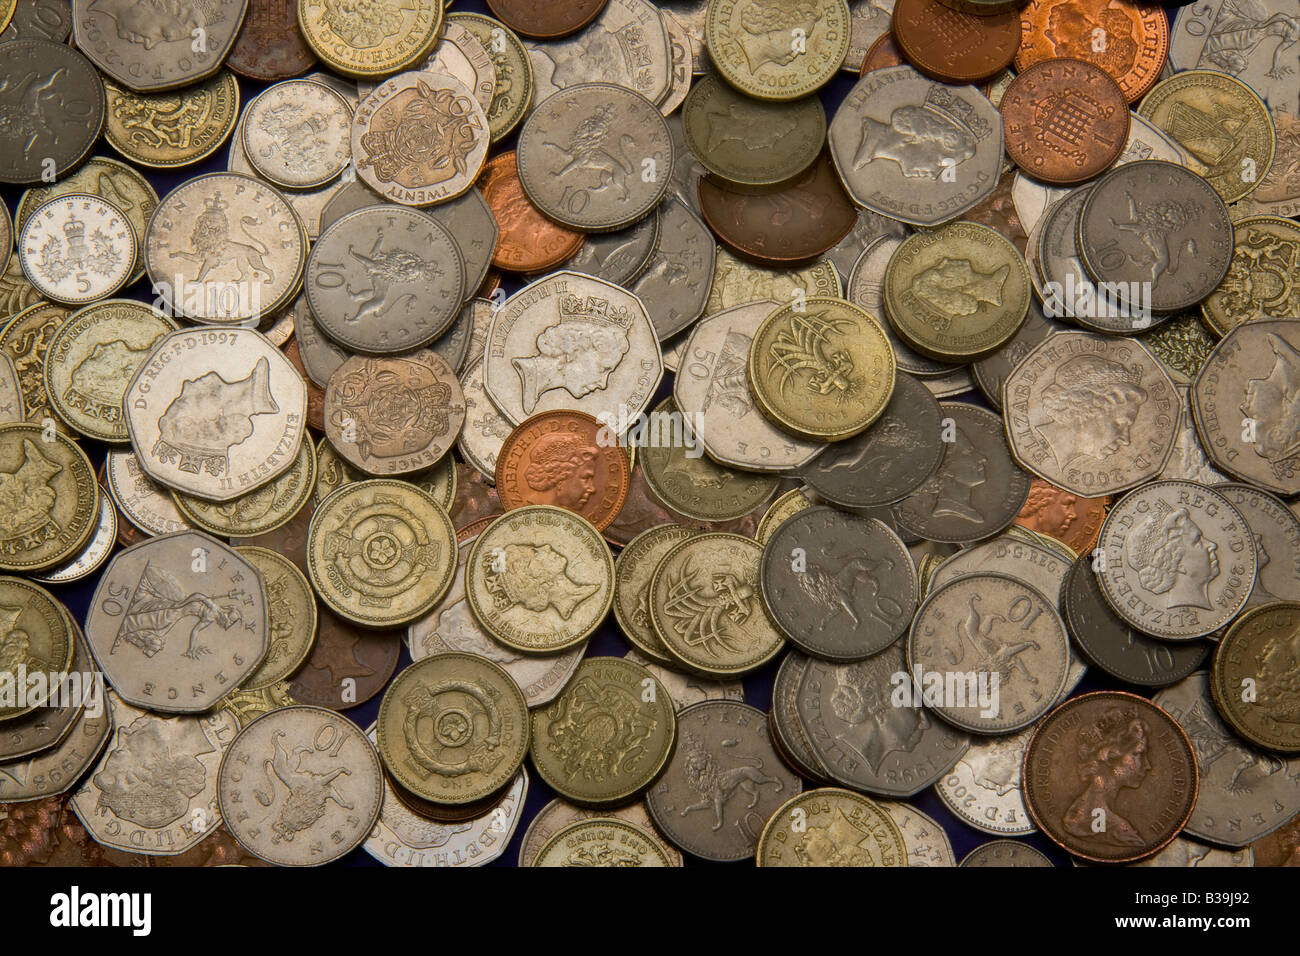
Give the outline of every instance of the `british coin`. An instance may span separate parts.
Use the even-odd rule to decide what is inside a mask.
[[[724,248],[718,246],[710,291],[704,314],[709,315],[750,302],[765,299],[787,302],[796,298],[800,292],[806,297],[840,297],[842,289],[835,267],[828,259],[822,259],[815,263],[797,268],[766,268],[739,258]]]
[[[485,359],[485,385],[494,403],[514,425],[534,414],[562,408],[586,412],[603,421],[620,423],[615,432],[620,435],[646,409],[662,378],[662,360],[658,340],[642,303],[632,294],[603,280],[561,271],[528,286],[505,301],[493,319]]]
[[[1052,57],[1071,57],[1090,62],[1106,70],[1121,87],[1128,102],[1138,101],[1159,78],[1169,47],[1169,21],[1152,7],[1127,2],[1109,5],[1104,13],[1076,9],[1060,0],[1036,0],[1020,11],[1022,42],[1016,56],[1016,68],[1022,71],[1033,64]],[[1093,49],[1093,32],[1104,19],[1105,29],[1117,38],[1118,48]]]
[[[1268,106],[1251,87],[1235,76],[1217,69],[1184,71],[1157,84],[1141,101],[1136,112],[1167,133],[1187,151],[1189,168],[1206,179],[1227,204],[1249,195],[1266,175],[1273,161],[1275,149],[1275,130]],[[1236,132],[1231,146],[1225,149],[1203,147],[1203,134],[1198,132],[1201,123],[1223,123],[1222,116],[1232,115]]]
[[[496,87],[495,67],[483,44],[463,26],[445,19],[436,45],[426,59],[410,68],[412,71],[440,73],[453,77],[469,90],[485,112],[489,110]],[[375,80],[363,79],[357,85],[362,98],[368,96],[378,84]]]
[[[1277,251],[1293,248],[1300,240],[1300,226],[1292,220],[1269,216],[1250,216],[1234,220],[1234,250],[1231,264],[1224,280],[1200,305],[1201,313],[1211,328],[1223,336],[1243,322],[1270,317],[1290,317],[1300,314],[1300,285],[1290,269],[1280,268],[1275,257]]]
[[[104,483],[113,501],[128,522],[147,536],[162,535],[192,529],[191,525],[181,513],[167,489],[156,482],[145,473],[135,452],[126,450],[115,450],[107,453],[104,466]]]
[[[0,34],[0,44],[20,39],[43,38],[61,44],[68,40],[72,27],[72,21],[70,0],[34,0],[27,3],[11,3],[12,16],[4,30]]]
[[[542,654],[558,652],[583,643],[601,623],[613,605],[614,564],[608,548],[594,527],[579,515],[554,506],[532,505],[511,511],[492,522],[477,538],[466,572],[466,589],[472,613],[484,630],[505,645],[523,653]]]
[[[895,4],[893,0],[849,0],[851,16],[851,30],[850,45],[841,68],[855,74],[861,73],[865,65],[867,53],[882,36],[889,36],[892,31],[892,15]]]
[[[17,257],[11,255],[4,271],[0,276],[0,320],[9,324],[5,327],[12,326],[12,320],[20,313],[42,303],[39,295],[24,275]],[[57,305],[47,307],[57,309]]]
[[[212,173],[188,180],[165,196],[151,218],[143,239],[145,266],[157,292],[169,312],[201,323],[232,324],[253,320],[268,312],[275,312],[297,294],[307,256],[307,242],[301,222],[286,201],[275,189],[247,176],[234,173]]]
[[[893,12],[893,33],[895,41],[908,60],[923,72],[945,82],[957,84],[989,79],[1011,64],[1020,42],[1020,21],[1015,10],[1000,10],[984,15],[964,11],[935,0],[897,0]]]
[[[767,616],[760,594],[759,570],[763,549],[754,540],[728,533],[710,531],[680,542],[662,558],[651,578],[649,600],[652,627],[671,655],[690,670],[713,677],[732,677],[753,671],[774,658],[784,646],[784,637]]]
[[[1300,817],[1296,817],[1284,826],[1258,841],[1243,851],[1231,854],[1234,864],[1264,867],[1294,867],[1300,864],[1300,843],[1297,838],[1300,833]],[[1220,857],[1229,855],[1221,851],[1210,850],[1210,858]],[[1194,844],[1199,850],[1200,844]]]
[[[0,211],[0,267],[0,271],[7,271],[14,250],[14,222],[10,215],[7,203]]]
[[[1273,164],[1249,196],[1234,206],[1255,215],[1294,217],[1300,210],[1300,115],[1276,106],[1269,107],[1275,125],[1277,145]]]
[[[103,84],[92,62],[71,46],[44,39],[28,39],[5,43],[4,65],[0,69],[0,109],[13,118],[0,137],[0,183],[33,185],[60,179],[81,164],[100,135],[105,119],[105,96]]]
[[[951,442],[945,442],[942,462],[932,476],[893,508],[900,529],[938,542],[967,543],[991,536],[1011,525],[1029,496],[1030,477],[1019,468],[1013,456],[1000,418],[970,404],[940,403],[944,426],[951,422]]]
[[[880,805],[866,797],[838,788],[822,788],[804,792],[783,804],[769,819],[760,837],[756,856],[759,867],[903,867],[908,865],[908,852],[901,833],[890,815]]]
[[[318,595],[335,613],[364,627],[389,628],[409,623],[433,608],[450,587],[456,564],[455,531],[445,511],[432,497],[409,483],[385,479],[375,479],[346,485],[323,501],[313,513],[308,551],[308,571]]]
[[[303,37],[319,59],[334,71],[356,79],[383,77],[410,69],[423,60],[436,45],[441,31],[444,13],[443,4],[437,0],[380,0],[375,9],[339,8],[323,0],[298,0],[298,21]]]
[[[67,735],[57,743],[41,752],[22,759],[0,763],[0,798],[10,805],[35,801],[64,794],[78,783],[101,753],[113,729],[113,721],[108,710],[105,692],[100,690],[97,709],[82,708],[76,710],[76,717]]]
[[[615,561],[615,576],[613,610],[619,627],[632,645],[656,661],[671,664],[675,661],[654,631],[650,616],[650,583],[659,561],[678,543],[695,535],[697,531],[670,523],[652,527],[634,537],[622,550]]]
[[[503,21],[526,36],[539,39],[556,39],[575,32],[583,28],[600,14],[605,4],[604,0],[565,0],[542,7],[520,0],[490,0],[488,7]]]
[[[267,861],[284,866],[319,866],[344,856],[367,838],[379,817],[384,794],[382,768],[374,747],[359,728],[346,718],[322,708],[297,705],[269,712],[243,728],[222,757],[217,779],[217,797],[224,825],[246,850]],[[304,801],[305,791],[313,796]]]
[[[671,12],[661,9],[662,20],[669,40],[671,65],[670,88],[663,98],[657,105],[662,115],[666,117],[675,112],[684,102],[690,91],[694,74],[691,38],[683,25]]]
[[[503,668],[520,688],[530,709],[549,703],[566,685],[583,656],[585,642],[564,653],[542,657],[519,654],[496,640],[479,625],[467,602],[465,575],[474,538],[461,536],[456,573],[452,585],[443,599],[428,615],[408,626],[407,639],[412,660],[417,662],[432,655],[453,652],[469,654],[488,659]]]
[[[839,69],[850,47],[851,17],[846,0],[802,0],[794,4],[779,3],[774,0],[716,0],[710,3],[705,28],[705,41],[716,69],[727,82],[747,95],[763,100],[786,101],[808,96],[829,82]]]
[[[774,745],[785,763],[796,770],[799,775],[808,780],[824,783],[829,779],[828,770],[812,745],[810,736],[797,709],[802,681],[811,659],[796,648],[792,648],[785,656],[778,667],[772,690],[772,706],[768,724]]]
[[[0,767],[49,750],[64,741],[81,718],[86,706],[102,703],[104,691],[102,676],[96,670],[80,627],[64,612],[64,622],[68,627],[72,643],[72,654],[67,671],[40,706],[21,716],[3,718],[3,733],[0,737]],[[58,679],[60,675],[52,672],[46,679]],[[43,630],[45,618],[40,615]]]
[[[106,561],[117,542],[118,526],[117,510],[110,496],[101,492],[98,524],[92,536],[80,552],[66,563],[42,572],[30,572],[31,579],[42,584],[66,584],[81,580],[96,572]]]
[[[1300,332],[1291,320],[1250,321],[1232,330],[1211,353],[1192,388],[1191,399],[1198,433],[1213,465],[1257,486],[1289,497],[1300,492],[1300,447],[1297,443],[1300,425],[1291,397],[1300,367]]]
[[[44,382],[44,361],[54,334],[69,318],[71,310],[65,307],[41,301],[33,288],[32,294],[37,300],[34,304],[19,308],[0,332],[0,351],[9,359],[14,368],[25,414],[26,420],[36,423],[52,422],[60,433],[72,436],[77,433],[65,425],[50,405]],[[11,261],[11,268],[17,269],[17,257]]]
[[[196,846],[223,823],[217,800],[217,772],[219,763],[239,731],[234,716],[222,710],[204,714],[165,717],[133,706],[111,691],[106,695],[106,706],[112,721],[112,733],[94,769],[70,799],[71,808],[95,840],[110,848],[152,856],[177,855]],[[164,754],[173,774],[158,775],[158,760]]]
[[[884,278],[884,306],[895,331],[911,348],[933,359],[946,362],[968,361],[989,356],[1009,341],[1024,322],[1032,295],[1028,273],[1022,258],[1010,241],[984,225],[957,221],[930,232],[918,233],[903,241],[891,257]]]
[[[1025,321],[1012,339],[997,351],[985,358],[972,363],[970,370],[980,391],[994,409],[1002,409],[1002,386],[1011,373],[1032,350],[1057,333],[1066,330],[1066,326],[1056,319],[1045,316],[1037,300],[1032,298]],[[1027,263],[1032,278],[1034,267],[1032,263]]]
[[[5,724],[28,714],[59,698],[60,685],[64,683],[73,660],[77,634],[70,618],[55,598],[43,588],[22,579],[0,576],[0,597],[10,632],[14,637],[11,650],[2,661],[6,702],[0,706],[0,723]]]
[[[1092,568],[1093,557],[1085,553],[1070,569],[1061,592],[1062,612],[1072,636],[1090,660],[1109,674],[1128,683],[1144,687],[1163,687],[1181,680],[1201,666],[1210,650],[1209,642],[1198,641],[1176,644],[1156,640],[1133,630],[1117,616],[1105,599]]]
[[[663,773],[676,744],[677,722],[674,701],[654,677],[638,664],[616,657],[590,657],[583,660],[562,693],[551,704],[532,712],[530,756],[539,774],[559,795],[581,805],[598,806],[626,803],[645,790]],[[622,715],[615,727],[607,724],[611,713]]]
[[[651,817],[670,841],[695,856],[717,862],[747,859],[755,853],[763,826],[773,811],[802,790],[801,779],[782,765],[769,734],[766,714],[750,706],[728,701],[706,701],[682,710],[677,716],[680,744],[662,776],[647,793],[646,802]],[[738,798],[742,793],[749,798],[743,804]]]
[[[316,600],[307,579],[290,560],[277,552],[265,548],[244,546],[235,550],[252,565],[261,577],[267,600],[267,614],[268,648],[256,670],[240,684],[241,689],[255,691],[274,685],[293,674],[309,656],[316,634],[317,624]]]
[[[873,425],[853,439],[834,444],[801,470],[800,474],[821,497],[842,507],[859,508],[875,507],[901,500],[918,488],[934,474],[945,454],[945,445],[942,440],[942,414],[939,404],[917,380],[906,374],[898,374],[893,395],[880,418]]]
[[[861,791],[895,797],[909,797],[936,782],[950,770],[971,744],[970,737],[929,715],[918,698],[900,705],[898,694],[900,682],[909,681],[903,646],[894,645],[866,660],[848,664],[835,664],[813,659],[808,660],[797,689],[796,716],[819,767],[837,783]]]
[[[128,431],[142,467],[149,476],[170,488],[220,503],[237,498],[273,480],[293,466],[305,431],[306,391],[302,378],[282,353],[257,332],[244,329],[199,329],[174,331],[156,343],[147,360],[135,372],[125,393]]]
[[[351,161],[350,138],[353,111],[346,99],[327,85],[309,80],[288,80],[272,86],[253,99],[248,105],[242,126],[242,147],[257,173],[277,185],[288,188],[311,188],[321,186],[338,176]]]
[[[193,164],[209,156],[224,144],[237,123],[240,111],[240,95],[237,80],[231,72],[223,70],[202,83],[172,92],[156,93],[138,93],[106,80],[104,84],[107,106],[104,134],[110,145],[135,165],[169,169]]]
[[[44,298],[67,305],[83,305],[113,295],[130,280],[137,258],[137,240],[126,214],[98,196],[72,193],[49,200],[33,211],[22,227],[18,240],[20,262],[30,282]]]
[[[1113,506],[1098,540],[1103,562],[1097,571],[1104,596],[1121,618],[1141,632],[1167,640],[1184,640],[1206,636],[1230,621],[1244,606],[1255,581],[1257,562],[1253,536],[1243,517],[1227,499],[1209,488],[1187,481],[1155,481],[1135,489]]]
[[[368,475],[354,468],[338,454],[328,439],[322,439],[317,448],[317,474],[314,500],[317,505],[343,486],[366,480]],[[425,471],[396,480],[413,485],[435,500],[445,510],[450,511],[456,498],[457,486],[456,467],[450,456],[443,456],[435,466]]]
[[[524,834],[519,850],[518,865],[522,867],[533,866],[540,850],[556,833],[573,823],[597,818],[622,820],[638,828],[645,837],[655,836],[659,849],[674,867],[683,865],[681,853],[659,837],[644,803],[640,802],[616,809],[610,808],[593,809],[581,807],[558,798],[546,804],[533,818]]]
[[[755,330],[781,304],[773,300],[760,300],[707,316],[692,327],[684,349],[686,360],[674,380],[673,395],[677,408],[689,420],[692,433],[712,460],[734,468],[775,472],[796,470],[806,465],[826,449],[824,443],[794,439],[756,412],[746,378],[746,368]]]
[[[465,370],[467,359],[471,351],[472,338],[477,328],[477,323],[485,308],[485,302],[488,308],[495,308],[492,300],[475,297],[463,306],[458,316],[452,324],[440,337],[430,344],[429,349],[442,358],[448,365],[459,373]],[[484,354],[480,348],[475,354],[480,357]]]
[[[1197,758],[1186,733],[1173,716],[1146,699],[1125,692],[1103,691],[1076,697],[1054,710],[1038,727],[1026,751],[1023,774],[1027,808],[1040,829],[1053,841],[1078,857],[1094,862],[1131,862],[1153,854],[1173,840],[1193,813],[1198,787]]]
[[[1279,829],[1300,810],[1300,760],[1276,756],[1254,748],[1230,730],[1221,719],[1211,696],[1209,673],[1199,671],[1175,685],[1158,691],[1152,701],[1173,716],[1193,742],[1200,785],[1195,806],[1185,828],[1185,834],[1220,846],[1245,847]]]
[[[15,805],[6,810],[3,826],[3,842],[0,846],[0,860],[6,865],[42,866],[139,867],[147,865],[149,858],[104,847],[95,841],[76,817],[65,797],[53,797],[27,804]]]
[[[361,101],[352,120],[351,152],[357,173],[364,182],[391,202],[420,207],[434,205],[462,195],[473,185],[484,165],[490,141],[488,118],[470,90],[454,77],[441,73],[413,71],[386,80]]]
[[[963,548],[955,554],[942,559],[931,575],[930,586],[932,590],[963,576],[971,574],[1000,573],[1017,579],[1045,596],[1058,596],[1075,555],[1061,553],[1046,546],[1040,538],[1015,534],[1024,530],[1014,524],[1007,532],[980,543]]]
[[[642,302],[661,341],[686,328],[703,314],[711,289],[716,250],[712,235],[706,225],[678,198],[670,195],[665,198],[658,210],[659,233],[655,247],[630,289]]]
[[[78,310],[56,330],[50,341],[44,364],[45,393],[58,416],[84,436],[119,445],[129,440],[124,407],[124,394],[131,377],[164,335],[177,329],[176,322],[157,310],[135,300],[117,299],[98,302]]]
[[[764,513],[754,534],[755,541],[765,546],[781,525],[788,519],[799,513],[814,507],[818,504],[803,488],[797,488],[776,498]]]
[[[962,576],[932,590],[918,610],[907,639],[907,661],[916,686],[924,688],[929,708],[953,725],[977,733],[1007,734],[1030,726],[1056,703],[1068,677],[1070,660],[1068,636],[1057,610],[1056,595],[1050,599],[1020,580],[998,572]],[[948,690],[956,686],[954,678],[960,682],[960,694]]]
[[[1050,859],[1034,847],[1016,840],[997,840],[980,845],[965,856],[960,863],[959,867],[1036,868],[1055,866]]]
[[[765,546],[760,573],[763,601],[772,619],[792,642],[813,656],[834,661],[858,661],[879,653],[902,636],[910,623],[918,601],[916,573],[910,556],[899,538],[879,521],[847,515],[833,508],[817,507],[802,511],[780,524]]]
[[[217,503],[172,491],[172,498],[183,521],[189,525],[222,537],[253,537],[273,532],[292,520],[311,498],[316,478],[316,453],[311,441],[304,440],[290,469],[271,482],[253,491],[226,502]]]
[[[865,295],[860,302],[852,293],[851,287],[854,276],[855,266],[863,257],[867,249],[883,239],[901,240],[911,233],[911,227],[902,222],[860,207],[857,210],[857,219],[851,231],[835,246],[827,254],[849,290],[847,297],[866,308],[874,314],[878,314],[878,308],[868,304]],[[883,271],[883,261],[879,270],[874,270],[867,285],[875,287],[878,302],[879,278]]]
[[[1191,397],[1191,388],[1179,387],[1182,406],[1178,433],[1175,443],[1173,454],[1160,476],[1162,480],[1180,479],[1193,481],[1199,484],[1212,485],[1230,482],[1231,478],[1213,466],[1208,459],[1197,430]]]
[[[457,447],[464,459],[486,477],[495,481],[495,470],[503,444],[514,429],[508,420],[502,416],[487,394],[483,379],[483,360],[481,356],[472,362],[460,379],[465,398],[466,414],[465,424],[457,440]]]
[[[1282,602],[1300,602],[1300,519],[1278,498],[1253,486],[1242,484],[1218,484],[1213,489],[1228,499],[1241,514],[1255,540],[1257,556],[1257,578],[1244,608],[1248,609],[1261,605]]]
[[[1200,868],[1251,867],[1264,864],[1256,862],[1257,847],[1234,851],[1222,850],[1179,836],[1156,855],[1130,865],[1139,867]]]
[[[1217,342],[1196,313],[1182,313],[1160,324],[1138,338],[1156,358],[1175,383],[1182,389],[1191,385]]]
[[[897,801],[877,801],[878,805],[887,812],[901,834],[907,853],[909,867],[956,867],[956,861],[951,844],[942,826],[936,821],[909,804]]]
[[[24,491],[0,505],[0,571],[29,573],[60,566],[80,552],[93,535],[99,522],[99,490],[94,470],[84,452],[68,438],[37,423],[0,425],[0,473]]]
[[[386,687],[396,668],[402,643],[399,632],[368,630],[357,626],[336,616],[326,608],[319,608],[317,636],[306,661],[291,678],[286,691],[294,702],[342,711],[366,703]]]
[[[1238,735],[1255,746],[1275,753],[1300,754],[1300,739],[1294,719],[1299,704],[1293,681],[1295,670],[1295,650],[1300,630],[1300,604],[1280,603],[1253,608],[1235,620],[1216,648],[1210,684],[1214,700],[1219,712]]]
[[[1080,495],[1093,497],[1123,491],[1161,474],[1175,444],[1180,408],[1174,384],[1144,346],[1131,340],[1079,332],[1063,332],[1048,339],[1026,355],[1003,384],[1003,408],[1012,450],[1018,462],[1053,484]]]
[[[1020,836],[1035,832],[1036,828],[1025,807],[1021,779],[1024,752],[1035,729],[1031,727],[1013,734],[973,739],[966,753],[934,784],[937,794],[955,816],[977,830],[994,835]]]
[[[1174,18],[1169,60],[1175,70],[1220,70],[1234,75],[1265,99],[1273,111],[1297,112],[1298,90],[1284,79],[1288,69],[1300,68],[1300,52],[1289,49],[1269,50],[1266,45],[1238,49],[1229,42],[1234,30],[1243,24],[1262,24],[1271,16],[1288,21],[1300,12],[1292,0],[1272,0],[1244,15],[1233,6],[1216,0],[1201,5],[1182,7]]]
[[[552,223],[533,205],[524,192],[517,172],[517,154],[512,150],[496,156],[486,164],[478,185],[500,228],[500,236],[491,261],[495,267],[511,271],[530,273],[556,267],[576,253],[586,240],[584,234]]]
[[[602,817],[596,817],[570,824],[557,831],[538,851],[530,866],[537,867],[670,867],[674,864],[659,839],[648,831],[624,820]]]
[[[297,76],[309,70],[318,61],[304,40],[298,24],[297,0],[250,0],[243,25],[226,60],[226,66],[241,76],[266,82],[272,82]]]
[[[725,701],[744,702],[743,683],[739,680],[709,680],[657,663],[634,648],[624,654],[624,658],[643,667],[669,692],[678,715],[687,707],[706,701]]]
[[[447,21],[462,26],[480,42],[490,57],[495,73],[495,83],[491,104],[486,108],[492,143],[500,142],[522,121],[532,104],[534,80],[531,61],[527,50],[517,35],[505,25],[483,15],[468,12],[450,14]]]
[[[1036,477],[1031,484],[1030,494],[1013,527],[1021,527],[1060,541],[1075,555],[1090,553],[1095,545],[1111,499],[1107,496],[1088,498],[1061,489]]]

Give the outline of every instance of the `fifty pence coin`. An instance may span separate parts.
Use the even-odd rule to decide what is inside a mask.
[[[48,201],[33,211],[24,224],[18,239],[20,262],[27,277],[44,298],[67,305],[83,305],[113,295],[129,281],[135,269],[137,239],[126,214],[102,198],[88,194],[67,194]]]

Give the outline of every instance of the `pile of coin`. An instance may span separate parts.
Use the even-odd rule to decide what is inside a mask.
[[[680,866],[689,859],[777,866],[952,866],[973,833],[990,835],[960,866],[1295,864],[1300,830],[1300,298],[1300,48],[1275,39],[1300,23],[1297,0],[1160,8],[1110,0],[579,0],[462,2],[0,0],[0,184],[0,307],[0,861],[30,863],[323,865],[361,850],[387,866],[479,866],[510,855],[524,866]],[[530,785],[556,798],[527,816]]]

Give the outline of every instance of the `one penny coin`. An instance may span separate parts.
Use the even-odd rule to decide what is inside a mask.
[[[602,12],[608,0],[548,0],[544,4],[533,0],[488,0],[488,7],[496,17],[517,33],[534,39],[551,40],[571,34],[590,24]]]
[[[477,184],[488,204],[500,230],[491,265],[499,269],[525,273],[542,272],[552,269],[573,257],[582,247],[586,238],[584,234],[558,225],[547,219],[526,196],[519,178],[515,152],[511,151],[500,155],[488,162]]]
[[[893,13],[894,33],[898,46],[909,61],[922,72],[946,82],[966,83],[991,77],[1012,63],[1020,42],[1020,20],[1017,12],[1010,11],[990,16],[981,16],[955,10],[935,0],[898,0]]]

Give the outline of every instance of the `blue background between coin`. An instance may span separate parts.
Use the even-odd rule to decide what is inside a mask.
[[[953,815],[931,787],[906,800],[944,827],[958,862],[978,845],[998,838],[975,830]],[[204,161],[174,170],[140,169],[161,198],[185,182],[203,173],[226,171],[229,148],[241,148],[230,140]],[[530,783],[525,807],[509,846],[492,866],[515,866],[524,833],[532,819],[555,795],[528,762]],[[587,656],[624,656],[630,648],[611,614],[589,643]],[[770,709],[772,686],[778,661],[744,678],[745,702],[765,712]],[[99,575],[69,586],[52,585],[48,587],[83,623]],[[1093,690],[1120,689],[1150,697],[1153,691],[1124,684],[1091,666],[1075,694]],[[842,70],[819,95],[830,118],[858,79]],[[1047,854],[1057,866],[1072,866],[1070,856],[1041,834],[1018,838]],[[369,702],[342,712],[364,730],[376,719],[381,694]],[[241,111],[267,84],[239,77]],[[359,848],[333,865],[380,866],[364,849]],[[450,12],[474,12],[492,15],[483,0],[456,0]],[[146,278],[119,294],[144,301],[154,300]],[[103,460],[105,446],[83,438],[80,443],[97,467]],[[24,190],[5,186],[2,194],[12,215]],[[103,137],[89,153],[122,159]],[[504,290],[510,295],[523,285],[516,276],[504,273]],[[989,407],[977,390],[953,399]],[[516,132],[492,149],[492,155],[514,148]],[[668,373],[655,401],[671,395],[671,377]],[[727,866],[707,863],[684,854],[687,866]],[[411,663],[406,648],[402,648],[397,672]],[[1164,5],[1171,20],[1180,4],[1170,3]]]

